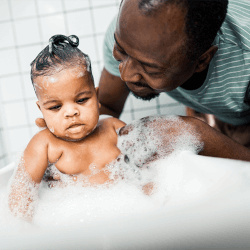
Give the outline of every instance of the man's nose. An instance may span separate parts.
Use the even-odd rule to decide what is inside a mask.
[[[142,76],[141,76],[139,67],[138,62],[134,59],[128,56],[128,57],[119,64],[119,69],[121,77],[122,80],[126,82],[137,82],[141,80]]]
[[[75,106],[77,105],[67,105],[65,108],[64,116],[67,118],[69,117],[78,116],[80,114],[79,109]]]

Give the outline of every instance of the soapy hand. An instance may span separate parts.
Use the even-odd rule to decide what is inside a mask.
[[[185,150],[191,151],[199,155],[216,157],[248,161],[250,161],[250,148],[245,147],[221,133],[217,131],[203,121],[192,117],[184,116],[154,116],[143,118],[128,125],[121,129],[119,134],[123,141],[118,146],[123,154],[126,155],[129,160],[139,166],[156,159],[161,159],[172,153],[176,153]],[[148,154],[141,154],[144,152],[148,152]]]
[[[118,147],[126,158],[127,162],[138,167],[145,167],[150,163],[158,159],[162,159],[174,152],[177,152],[181,150],[190,150],[198,154],[202,148],[200,137],[192,128],[189,123],[185,122],[181,117],[173,116],[153,116],[143,118],[125,126],[119,131]]]

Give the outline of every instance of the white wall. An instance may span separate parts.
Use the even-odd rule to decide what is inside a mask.
[[[30,67],[30,63],[36,56],[47,44],[50,37],[55,34],[76,35],[80,38],[80,43],[79,48],[90,56],[92,63],[93,72],[96,84],[97,86],[103,64],[102,55],[102,44],[105,31],[110,22],[118,10],[119,6],[120,0],[0,0],[0,168],[14,159],[16,155],[22,152],[32,135],[38,131],[34,123],[35,119],[42,116],[35,103],[36,99],[29,76]],[[125,109],[121,117],[127,123],[134,119],[153,114],[173,114],[171,113],[183,114],[184,107],[178,104],[164,94],[163,93],[160,97],[150,102],[142,102],[131,96],[129,98],[126,104]]]

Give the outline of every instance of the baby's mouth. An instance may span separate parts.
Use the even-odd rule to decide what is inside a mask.
[[[74,124],[70,126],[69,126],[67,130],[72,133],[77,133],[81,132],[84,127],[84,125],[82,124]]]

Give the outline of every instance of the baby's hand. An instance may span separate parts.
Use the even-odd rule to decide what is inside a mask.
[[[37,118],[35,121],[36,125],[40,128],[46,128],[47,126],[45,120],[42,118]]]

